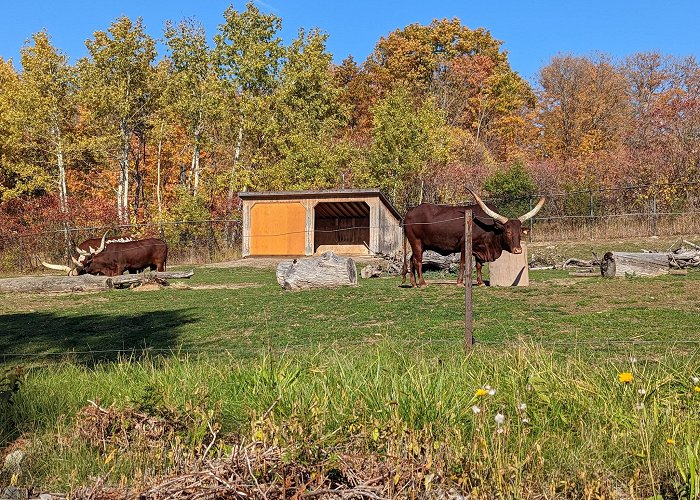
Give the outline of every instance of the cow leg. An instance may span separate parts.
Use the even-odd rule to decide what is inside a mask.
[[[477,285],[479,286],[483,286],[484,284],[482,277],[482,264],[481,262],[477,260],[476,264],[477,276]]]
[[[464,249],[463,249],[460,255],[460,264],[458,277],[457,284],[458,286],[463,285],[464,285],[465,263],[465,254]]]
[[[422,259],[423,251],[422,247],[418,248],[416,253],[414,253],[415,257],[417,275],[418,281],[418,286],[428,286],[423,276],[422,267]]]

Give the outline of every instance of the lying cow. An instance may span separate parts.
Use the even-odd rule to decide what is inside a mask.
[[[521,224],[533,217],[542,207],[545,201],[543,196],[531,211],[516,219],[510,219],[501,215],[482,201],[480,197],[470,190],[477,203],[472,205],[458,206],[423,204],[408,210],[402,222],[404,229],[404,261],[402,273],[402,284],[406,282],[406,275],[410,270],[410,281],[412,286],[425,286],[422,270],[422,255],[425,250],[431,250],[444,255],[460,252],[460,266],[457,285],[463,284],[465,267],[464,241],[465,229],[465,211],[471,208],[473,217],[472,236],[472,252],[476,260],[477,276],[477,285],[483,285],[482,272],[482,263],[495,261],[505,251],[516,254],[523,253],[520,242],[521,234],[527,233]],[[410,244],[412,252],[409,270],[406,264],[406,240]]]

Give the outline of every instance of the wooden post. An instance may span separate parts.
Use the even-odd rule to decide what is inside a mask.
[[[469,209],[465,209],[465,246],[464,250],[465,254],[465,354],[470,351],[474,343],[473,334],[473,319],[472,296],[472,211]]]

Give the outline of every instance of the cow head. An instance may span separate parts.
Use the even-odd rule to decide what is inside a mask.
[[[493,218],[498,233],[500,234],[504,249],[511,253],[516,254],[522,253],[521,240],[521,236],[527,234],[528,229],[522,225],[522,224],[536,215],[545,203],[545,196],[541,198],[533,209],[525,214],[516,219],[511,219],[499,214],[487,206],[479,196],[470,189],[468,189],[484,212],[489,216]]]
[[[73,248],[78,253],[78,257],[70,256],[74,264],[73,268],[63,265],[47,263],[42,261],[43,266],[49,269],[67,272],[68,276],[75,276],[90,273],[86,268],[87,262],[92,260],[94,256],[103,251],[106,245],[106,237],[107,233],[105,233],[98,248],[96,250],[89,246],[89,251],[85,251],[77,247]]]

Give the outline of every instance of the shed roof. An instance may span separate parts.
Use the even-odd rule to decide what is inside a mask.
[[[348,189],[326,190],[279,191],[269,191],[257,192],[247,191],[238,193],[239,198],[244,199],[253,200],[276,199],[317,199],[321,200],[331,198],[371,198],[378,197],[381,201],[392,213],[398,220],[402,219],[400,213],[379,189],[373,188],[371,189]]]

